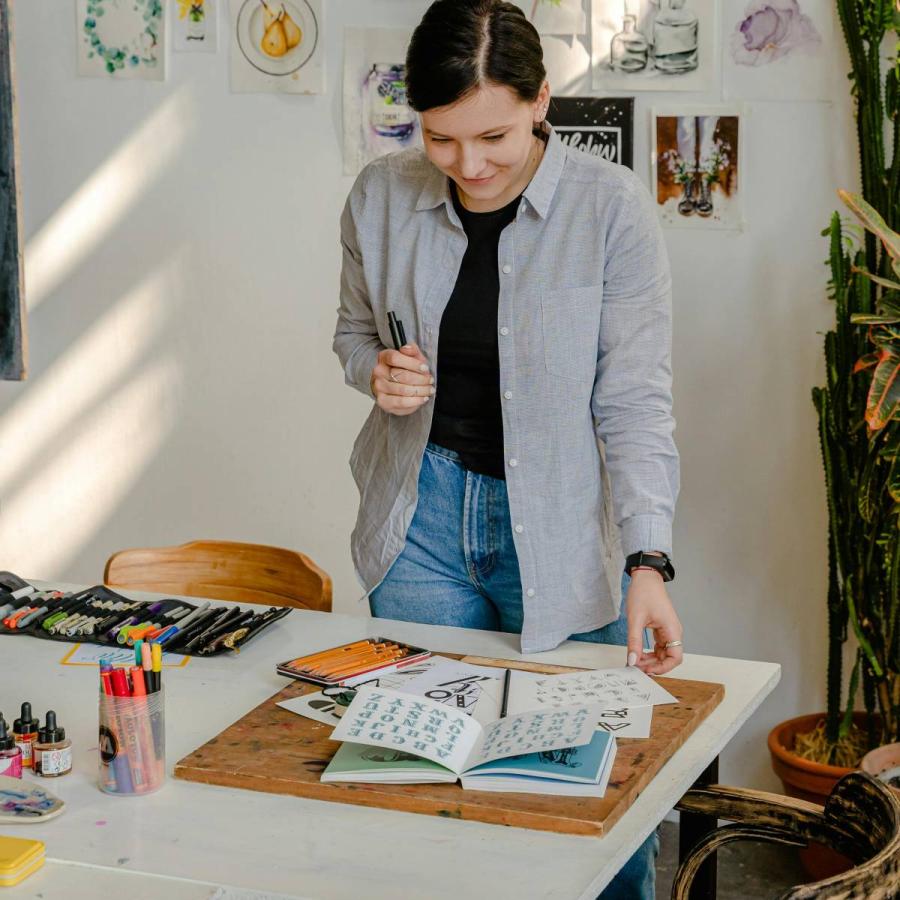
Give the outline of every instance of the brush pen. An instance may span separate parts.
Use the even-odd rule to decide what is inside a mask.
[[[268,611],[255,619],[250,621],[247,626],[247,634],[238,639],[241,644],[245,643],[261,630],[273,622],[287,615],[291,612],[292,607],[273,607]]]
[[[225,633],[232,632],[252,618],[254,614],[252,610],[246,610],[231,618],[226,621],[224,619],[211,628],[206,630],[200,637],[201,648]]]
[[[388,311],[388,323],[395,350],[400,350],[406,343],[406,337],[402,322],[393,311]]]
[[[227,610],[224,614],[219,616],[205,628],[192,636],[191,640],[183,647],[183,652],[190,653],[201,647],[217,634],[222,633],[221,629],[232,630],[231,623],[237,623],[247,619],[248,613],[242,613],[238,607]]]
[[[187,627],[179,628],[174,634],[170,636],[164,641],[157,642],[167,649],[178,647],[191,640],[195,636],[211,624],[214,619],[220,617],[220,610],[207,609]]]

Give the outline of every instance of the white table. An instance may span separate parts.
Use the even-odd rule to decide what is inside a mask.
[[[3,833],[35,837],[46,842],[48,861],[43,870],[2,896],[80,899],[102,896],[189,898],[259,896],[254,891],[300,898],[388,900],[439,898],[595,898],[779,682],[778,664],[688,654],[673,676],[724,683],[725,697],[604,838],[579,837],[169,780],[157,794],[135,798],[110,797],[97,789],[97,669],[59,665],[70,645],[33,638],[0,635],[0,708],[9,719],[25,699],[41,717],[52,707],[74,743],[74,772],[66,777],[41,782],[68,803],[64,814],[42,825],[3,826]],[[380,634],[436,650],[597,668],[624,664],[624,648],[569,641],[553,652],[521,657],[517,635],[433,626],[296,610],[258,636],[238,655],[192,659],[185,668],[165,670],[167,769],[284,686],[286,681],[274,672],[275,663],[317,649]]]

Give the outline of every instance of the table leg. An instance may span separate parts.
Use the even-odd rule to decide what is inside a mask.
[[[679,831],[679,863],[685,859],[695,845],[707,834],[717,827],[717,817],[696,813],[681,811]],[[712,854],[701,866],[693,882],[690,894],[690,900],[715,900],[717,887],[717,863],[716,854]],[[695,781],[693,787],[699,787],[718,782],[718,757],[716,757]]]

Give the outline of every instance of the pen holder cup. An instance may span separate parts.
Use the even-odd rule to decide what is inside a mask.
[[[156,693],[135,697],[123,697],[101,694],[99,704],[99,788],[105,792],[125,796],[135,796],[154,792],[161,787],[165,779],[165,730],[164,693],[162,689]]]

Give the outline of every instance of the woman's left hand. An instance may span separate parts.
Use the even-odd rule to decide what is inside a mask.
[[[655,571],[633,570],[626,597],[628,626],[628,665],[635,665],[647,674],[656,675],[667,673],[682,663],[683,651],[681,646],[665,648],[666,641],[682,640],[683,629],[669,597],[661,575]],[[643,648],[643,632],[645,627],[654,630],[655,649],[647,652]]]

